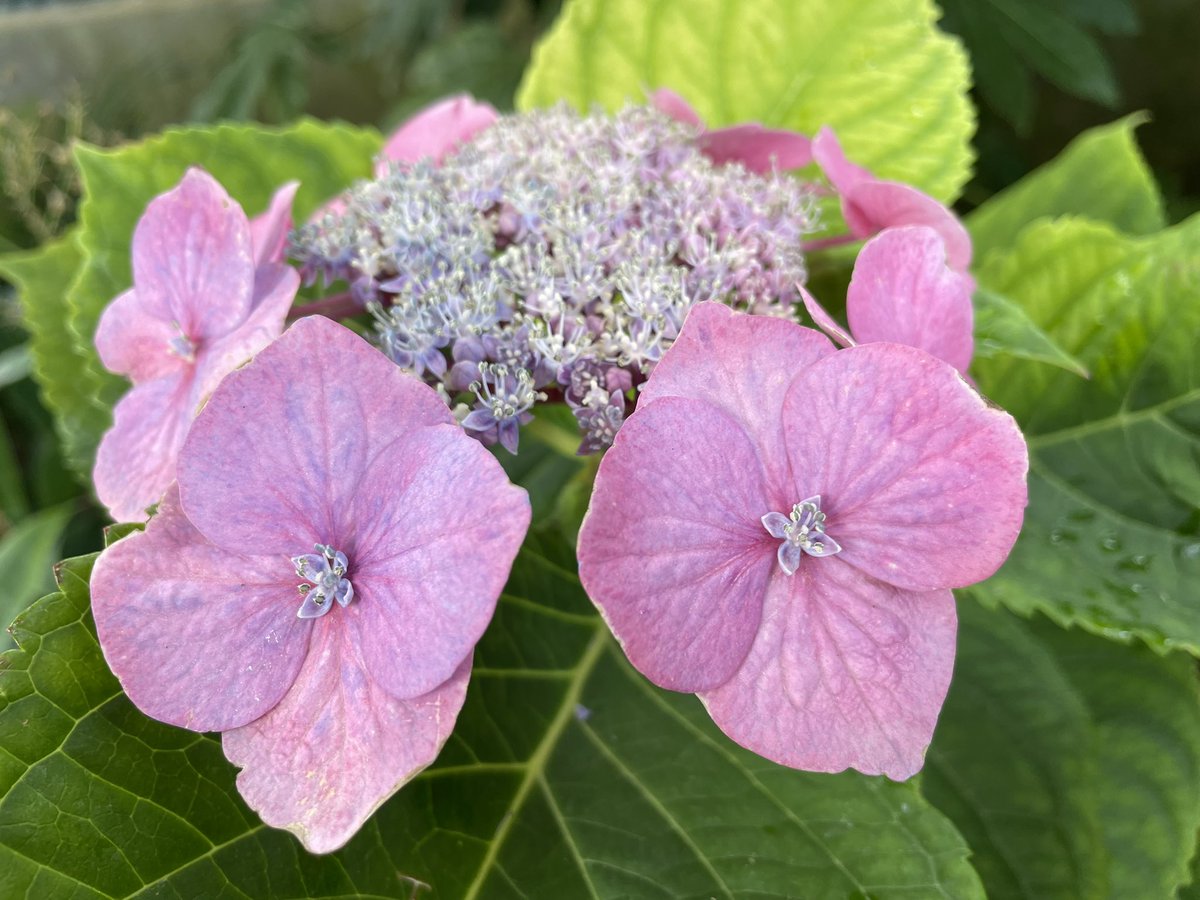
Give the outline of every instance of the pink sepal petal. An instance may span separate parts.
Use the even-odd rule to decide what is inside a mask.
[[[812,144],[813,157],[832,186],[842,198],[842,212],[854,237],[867,238],[886,228],[907,225],[926,225],[939,233],[946,244],[946,257],[951,267],[964,272],[969,266],[973,254],[969,233],[955,215],[941,203],[909,185],[877,179],[870,171],[849,161],[833,131],[827,125],[819,131]]]
[[[897,344],[870,343],[837,352],[795,377],[783,404],[784,437],[796,478],[796,499],[820,494],[827,530],[843,547],[837,559],[889,584],[916,591],[967,586],[989,577],[1006,558],[1019,532],[1026,503],[1027,447],[1015,422],[1007,413],[992,407],[948,365],[921,350]]]
[[[844,348],[856,345],[856,341],[836,322],[816,299],[807,290],[803,285],[797,284],[796,288],[800,295],[806,310],[816,325],[834,341]]]
[[[197,360],[198,396],[203,399],[209,395],[226,375],[244,363],[268,345],[280,335],[300,284],[299,272],[287,265],[266,263],[255,270],[254,305],[247,318],[230,333],[211,342]]]
[[[358,483],[378,453],[395,439],[398,421],[409,427],[454,422],[448,408],[432,389],[399,369],[377,349],[345,327],[318,315],[300,319],[245,366],[229,374],[193,423],[186,442],[178,476],[183,507],[196,527],[211,541],[234,552],[294,555],[311,551],[314,543],[336,543],[357,531],[351,512]],[[297,422],[306,425],[297,437]]]
[[[250,307],[254,265],[249,226],[242,209],[211,175],[198,168],[189,169],[177,187],[153,199],[137,224],[132,242],[133,283],[144,308],[159,320],[178,324],[184,335],[193,341],[223,335],[244,319]]]
[[[91,577],[91,597],[98,635],[106,659],[134,704],[152,718],[197,731],[224,730],[244,725],[269,711],[289,689],[306,655],[310,624],[296,618],[296,580],[286,557],[233,556],[211,544],[190,524],[179,507],[177,491],[170,490],[144,532],[131,535],[103,551]]]
[[[704,123],[702,119],[692,106],[679,94],[667,88],[661,88],[649,93],[648,98],[652,107],[681,123],[695,127],[699,130],[704,128]]]
[[[194,380],[190,368],[133,387],[117,404],[114,410],[114,423],[101,440],[93,470],[93,482],[99,499],[114,520],[120,522],[144,521],[147,517],[146,508],[158,501],[176,476],[176,461],[194,412]]]
[[[902,781],[919,771],[953,672],[956,620],[953,596],[949,590],[915,593],[869,579],[836,558],[804,560],[794,576],[773,575],[757,640],[741,669],[721,687],[699,695],[716,723],[735,742],[780,764],[811,771],[836,772],[849,768]]]
[[[804,135],[786,130],[770,129],[756,123],[747,123],[726,128],[706,131],[696,142],[706,157],[718,164],[736,162],[753,172],[765,174],[775,171],[787,171],[805,167],[813,161],[811,140]]]
[[[418,112],[399,127],[387,140],[376,168],[376,176],[386,174],[390,162],[415,162],[428,158],[436,164],[456,148],[493,124],[498,119],[498,113],[490,104],[478,102],[466,94],[459,94],[430,105]]]
[[[858,255],[847,295],[847,315],[852,332],[859,342],[887,341],[921,348],[965,373],[973,356],[973,315],[971,299],[975,284],[970,275],[946,266],[945,245],[937,232],[926,226],[888,228],[866,243]]]
[[[530,522],[530,505],[525,490],[512,485],[496,458],[457,426],[440,425],[412,430],[381,451],[356,487],[350,517],[358,526],[357,544],[346,550],[353,560],[351,574],[363,624],[361,654],[373,678],[396,698],[411,698],[426,693],[449,678],[472,649],[487,626]]]
[[[615,442],[601,461],[591,501],[578,539],[579,574],[586,591],[599,608],[634,666],[656,684],[673,690],[694,691],[720,686],[739,666],[749,650],[760,623],[763,594],[774,563],[774,544],[760,520],[772,507],[757,451],[737,421],[709,402],[667,396],[638,409],[619,431]]]
[[[772,483],[781,483],[790,477],[790,464],[782,440],[782,410],[784,396],[795,374],[836,350],[822,334],[779,318],[734,313],[728,306],[715,302],[702,302],[692,307],[676,340],[643,386],[638,405],[666,396],[679,396],[708,401],[738,421],[763,454],[763,464]]]
[[[257,267],[267,263],[284,263],[287,234],[292,227],[292,208],[296,193],[301,184],[297,181],[289,181],[276,190],[266,210],[249,221],[254,263]]]
[[[93,340],[103,365],[112,372],[128,376],[136,384],[180,371],[187,364],[182,357],[170,351],[169,343],[180,334],[180,330],[167,320],[157,317],[157,309],[141,299],[135,290],[130,289],[118,296],[103,311]]]
[[[317,622],[306,662],[288,692],[275,708],[259,719],[222,735],[222,746],[228,760],[243,769],[237,777],[238,792],[268,825],[293,831],[310,853],[329,853],[343,846],[383,802],[434,760],[450,734],[464,700],[471,667],[469,655],[449,680],[424,696],[406,700],[397,699],[384,690],[358,650],[366,626],[360,614],[366,607],[356,602]]]

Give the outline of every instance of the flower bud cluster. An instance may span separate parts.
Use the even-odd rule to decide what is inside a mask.
[[[517,432],[535,402],[561,398],[573,409],[582,431],[581,453],[604,450],[623,421],[630,391],[642,382],[677,334],[691,305],[713,299],[744,310],[788,315],[805,272],[801,241],[815,226],[814,194],[810,185],[784,174],[755,174],[736,164],[715,164],[701,153],[689,128],[648,107],[628,107],[612,116],[598,111],[583,115],[562,107],[503,117],[439,163],[395,164],[386,175],[350,189],[340,208],[294,233],[290,248],[308,280],[343,281],[374,318],[375,339],[390,359],[472,408],[460,417],[482,441],[515,449]]]

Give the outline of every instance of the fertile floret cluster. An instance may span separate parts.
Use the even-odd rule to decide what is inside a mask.
[[[644,379],[677,335],[688,310],[697,301],[720,300],[739,309],[788,315],[805,274],[801,240],[816,226],[812,186],[782,173],[757,174],[736,163],[715,164],[697,147],[694,130],[649,107],[629,107],[618,113],[581,115],[565,107],[503,117],[440,162],[397,163],[382,177],[353,187],[338,207],[294,234],[290,250],[309,280],[342,281],[374,319],[376,342],[394,362],[444,390],[466,429],[484,441],[516,450],[519,425],[528,421],[536,401],[565,399],[581,425],[583,453],[607,448],[624,419],[629,392]]]

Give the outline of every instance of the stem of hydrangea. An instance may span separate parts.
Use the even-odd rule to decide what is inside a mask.
[[[334,320],[340,320],[363,312],[363,305],[349,292],[342,292],[313,302],[294,306],[288,316],[289,321],[293,321],[304,316],[320,314]]]

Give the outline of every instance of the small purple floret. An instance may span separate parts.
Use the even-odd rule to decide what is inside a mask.
[[[835,540],[824,532],[825,515],[820,509],[821,496],[815,495],[794,505],[789,516],[773,511],[763,516],[761,520],[768,533],[782,541],[777,552],[777,559],[782,570],[788,575],[794,574],[799,565],[802,552],[818,558],[835,555],[843,549]]]
[[[348,606],[354,596],[354,590],[350,580],[344,577],[350,567],[346,555],[325,544],[315,544],[316,553],[292,557],[297,576],[306,579],[298,588],[304,599],[297,613],[298,617],[304,619],[321,617],[331,609],[335,601],[343,607]]]

